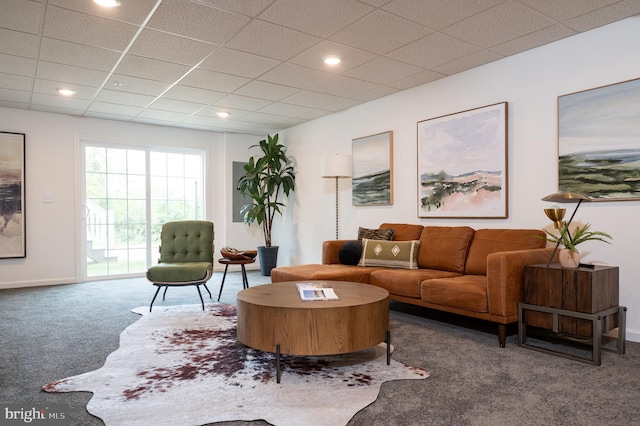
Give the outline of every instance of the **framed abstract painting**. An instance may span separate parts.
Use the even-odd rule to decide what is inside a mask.
[[[26,258],[25,219],[24,221],[25,193],[24,181],[25,177],[25,134],[20,133],[0,132],[0,258]]]
[[[393,131],[381,133],[352,140],[353,167],[352,196],[352,205],[357,206],[388,205],[393,204]]]
[[[507,132],[507,102],[503,102],[421,121],[417,123],[418,218],[508,218]]]
[[[558,126],[559,190],[586,195],[595,201],[640,200],[640,78],[558,97]]]

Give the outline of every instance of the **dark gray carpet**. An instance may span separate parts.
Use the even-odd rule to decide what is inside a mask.
[[[639,424],[640,418],[640,343],[627,342],[627,353],[621,356],[611,351],[603,352],[602,366],[598,367],[518,347],[515,334],[508,337],[506,348],[499,348],[493,327],[392,302],[391,321],[395,360],[428,369],[432,376],[425,380],[385,382],[377,401],[354,416],[348,425],[582,425]],[[155,289],[144,278],[22,289],[0,290],[0,402],[20,404],[69,404],[72,425],[99,425],[104,423],[86,412],[89,393],[50,394],[40,391],[42,384],[99,368],[109,354],[117,348],[121,331],[140,317],[130,309],[149,304]],[[156,305],[192,304],[200,301],[193,286],[168,290],[167,301],[157,300]],[[227,279],[221,302],[235,303],[235,295],[241,287],[240,274],[232,273]],[[253,285],[269,282],[269,278],[250,271],[248,281]],[[216,273],[209,286],[216,300],[221,274]],[[211,410],[225,409],[216,405],[216,391],[211,389]],[[231,425],[266,423],[257,421],[224,423]]]

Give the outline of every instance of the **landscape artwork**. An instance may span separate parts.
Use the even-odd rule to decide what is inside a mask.
[[[418,187],[418,217],[425,218],[508,218],[507,186],[507,102],[504,102],[418,122],[417,127]]]
[[[597,201],[639,200],[640,196],[640,79],[633,80],[558,97],[558,118],[559,190],[583,194]]]
[[[353,169],[352,192],[352,202],[354,206],[381,205],[391,205],[393,201],[392,181],[393,177],[393,158],[392,154],[393,148],[393,132],[390,131],[356,139],[352,140]]]
[[[24,170],[25,134],[0,132],[0,258],[18,258],[26,256],[25,241],[24,210]]]

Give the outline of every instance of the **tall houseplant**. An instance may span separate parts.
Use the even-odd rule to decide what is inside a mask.
[[[269,135],[266,139],[251,147],[259,146],[263,154],[256,157],[252,156],[244,167],[245,175],[238,180],[238,189],[243,196],[248,196],[252,202],[244,205],[241,210],[245,223],[250,225],[255,222],[262,227],[264,236],[265,246],[258,248],[262,273],[268,275],[277,262],[277,247],[272,246],[272,234],[273,222],[276,214],[282,214],[281,208],[285,206],[281,201],[281,197],[288,197],[295,189],[295,181],[294,168],[291,161],[286,154],[285,146],[278,143],[278,133],[273,136]],[[266,253],[275,251],[275,255],[271,254],[271,260]]]

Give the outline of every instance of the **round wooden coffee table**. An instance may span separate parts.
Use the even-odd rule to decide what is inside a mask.
[[[390,363],[389,304],[388,300],[389,294],[385,289],[375,286],[351,282],[337,281],[320,281],[333,288],[340,300],[328,301],[301,301],[294,281],[261,285],[240,291],[237,296],[237,337],[240,342],[250,347],[264,351],[276,353],[278,384],[280,380],[279,354],[304,355],[330,355],[354,352],[374,346],[382,342],[387,342],[387,363]]]

